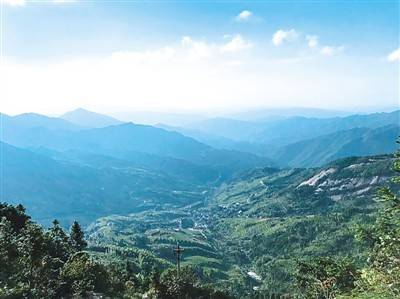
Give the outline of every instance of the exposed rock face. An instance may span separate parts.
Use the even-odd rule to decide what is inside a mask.
[[[382,157],[367,157],[369,158],[359,159],[358,163],[343,163],[344,165],[337,164],[333,167],[326,168],[318,171],[313,176],[302,182],[297,186],[297,189],[304,187],[312,187],[315,194],[326,194],[333,201],[337,202],[349,197],[357,198],[364,197],[373,193],[376,192],[376,188],[388,182],[390,176],[388,172],[382,170],[382,163],[386,163]]]
[[[311,186],[315,186],[319,181],[330,174],[335,173],[337,170],[333,168],[328,168],[330,169],[323,170],[306,181],[302,182],[299,186],[299,187],[307,185]]]

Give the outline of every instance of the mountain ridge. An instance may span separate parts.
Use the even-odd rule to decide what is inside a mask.
[[[396,151],[398,147],[395,141],[400,134],[400,126],[392,125],[389,125],[373,129],[360,127],[340,131],[292,143],[277,149],[270,157],[280,165],[285,165],[293,167],[316,167],[321,166],[331,161],[350,156],[366,156],[380,154],[388,154]]]
[[[100,128],[109,126],[114,125],[118,125],[124,123],[124,122],[117,119],[113,117],[103,114],[98,113],[81,108],[77,108],[77,109],[67,112],[61,115],[60,118],[85,128]]]

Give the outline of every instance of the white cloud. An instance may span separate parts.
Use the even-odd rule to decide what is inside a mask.
[[[400,61],[400,48],[396,50],[395,50],[392,52],[387,56],[387,60],[390,62]]]
[[[189,58],[193,60],[204,59],[222,59],[223,54],[228,53],[236,53],[253,47],[252,43],[244,39],[239,33],[235,35],[224,35],[224,39],[230,39],[223,44],[212,43],[201,40],[194,39],[190,36],[186,36],[182,37],[181,42],[181,50],[183,50]]]
[[[342,46],[337,47],[329,46],[325,46],[321,49],[320,53],[325,56],[333,56],[338,54],[344,50],[344,47]]]
[[[24,6],[26,4],[26,0],[0,0],[1,2],[2,3],[6,5],[13,6]]]
[[[274,33],[272,40],[272,41],[275,46],[279,46],[285,42],[289,42],[297,40],[297,39],[299,35],[296,30],[292,29],[287,31],[282,30],[278,30],[278,31]]]
[[[223,52],[236,52],[251,48],[254,46],[249,42],[244,40],[242,36],[240,35],[236,35],[227,43],[220,48],[220,51]]]
[[[240,22],[242,21],[246,21],[250,19],[253,14],[252,12],[247,10],[244,10],[238,14],[235,19]]]
[[[194,40],[190,37],[189,36],[186,36],[182,37],[181,42],[182,46],[188,49],[189,49],[189,53],[191,57],[192,58],[199,59],[204,58],[208,58],[212,56],[212,48],[213,46],[203,41]]]
[[[307,35],[306,38],[307,43],[309,48],[314,48],[318,46],[318,36],[314,35]]]

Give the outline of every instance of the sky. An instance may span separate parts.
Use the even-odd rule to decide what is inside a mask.
[[[32,112],[55,114],[80,107],[100,112],[114,113],[124,111],[163,111],[167,112],[232,111],[261,107],[310,107],[349,110],[355,107],[399,106],[399,75],[400,57],[399,24],[400,12],[399,1],[332,1],[328,0],[286,1],[175,1],[50,0],[46,1],[12,0],[1,0],[0,111],[9,114]]]

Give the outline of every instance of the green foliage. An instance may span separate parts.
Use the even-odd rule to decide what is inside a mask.
[[[188,267],[183,267],[179,273],[179,276],[176,270],[168,270],[163,273],[160,280],[155,282],[155,288],[160,298],[167,299],[185,298],[192,299],[202,299],[200,298],[209,299],[228,299],[229,297],[222,292],[217,291],[203,287],[202,287],[199,279],[199,275],[192,268]]]
[[[391,181],[396,185],[392,188],[384,187],[378,191],[378,198],[384,205],[380,211],[374,224],[367,228],[358,230],[357,238],[367,242],[371,249],[368,261],[370,265],[362,270],[362,275],[358,285],[358,291],[361,297],[370,292],[380,293],[382,297],[386,296],[399,297],[400,295],[400,200],[399,189],[397,185],[400,184],[400,175],[396,175]],[[393,168],[397,173],[400,173],[400,155],[398,152]]]
[[[355,271],[354,265],[347,264],[340,260],[324,259],[322,264],[320,260],[309,263],[300,262],[298,269],[297,283],[302,293],[311,298],[333,298],[340,293],[337,298],[363,298],[367,299],[390,298],[400,298],[400,201],[399,190],[400,176],[396,175],[391,181],[395,184],[390,188],[386,186],[380,189],[377,194],[377,198],[384,205],[379,209],[374,224],[363,225],[357,225],[355,237],[363,242],[369,247],[367,265],[362,269],[357,271],[358,275],[354,275]],[[400,173],[400,154],[396,154],[396,159],[393,168],[395,172]]]
[[[22,207],[1,206],[0,239],[0,291],[1,296],[43,298],[59,298],[63,296],[86,296],[98,292],[116,298],[139,298],[145,294],[149,298],[176,298],[179,294],[196,298],[224,298],[224,294],[215,290],[222,290],[237,298],[299,296],[303,293],[315,298],[335,296],[342,292],[349,293],[355,285],[358,293],[367,290],[372,294],[384,291],[390,295],[397,295],[397,284],[398,225],[393,219],[398,218],[398,198],[387,188],[379,193],[384,203],[376,203],[373,198],[377,188],[394,174],[388,167],[394,160],[389,156],[362,158],[350,158],[334,162],[322,169],[258,169],[222,186],[207,196],[208,202],[199,201],[194,194],[192,205],[180,207],[163,204],[158,210],[147,210],[126,216],[110,216],[99,219],[88,227],[88,248],[80,225],[75,221],[68,236],[56,220],[47,231],[30,221]],[[178,278],[173,270],[175,259],[172,249],[177,240],[185,248],[182,265],[195,266]],[[343,257],[350,256],[358,267],[366,266],[367,251],[370,251],[370,266],[363,269],[359,277],[354,265]],[[354,241],[354,227],[358,227],[358,235],[369,242],[361,243]],[[381,204],[385,205],[384,212],[377,216],[376,210]],[[329,257],[326,261],[318,257]]]
[[[301,294],[306,298],[326,299],[333,298],[339,293],[351,291],[355,286],[355,282],[359,276],[358,272],[354,263],[347,259],[335,259],[327,257],[320,257],[309,261],[299,261],[297,266],[296,281],[297,286]]]
[[[72,246],[73,240],[62,229],[57,220],[53,220],[53,226],[46,231],[40,226],[30,221],[30,217],[25,214],[25,209],[21,206],[14,207],[2,203],[1,208],[2,217],[0,223],[0,297],[13,298],[59,298],[69,294],[82,293],[87,290],[94,291],[104,291],[107,278],[100,265],[90,263],[86,260],[76,258],[77,246]],[[73,276],[73,269],[81,273],[81,276]],[[84,241],[82,232],[80,241]],[[82,275],[88,278],[82,281]]]
[[[319,257],[330,257],[341,260],[349,256],[358,267],[366,264],[366,257],[369,249],[368,245],[354,240],[354,227],[369,227],[374,224],[377,209],[380,204],[373,200],[377,189],[393,175],[390,166],[393,162],[391,155],[365,158],[350,158],[336,161],[321,169],[286,169],[282,170],[271,168],[257,169],[221,186],[206,203],[175,209],[165,206],[156,211],[152,210],[123,216],[110,216],[101,218],[88,227],[89,250],[97,250],[100,258],[112,262],[129,260],[130,268],[148,278],[153,268],[164,269],[171,267],[175,261],[172,249],[178,240],[185,249],[182,264],[200,267],[203,273],[202,283],[227,292],[236,298],[245,298],[296,295],[296,261],[301,260],[311,261]],[[100,248],[109,248],[108,253],[101,252]],[[249,272],[255,273],[259,279],[249,276]],[[320,177],[311,185],[313,177]]]
[[[11,205],[9,205],[5,203],[0,203],[0,218],[1,218],[5,217],[10,223],[12,225],[12,229],[17,232],[24,228],[26,224],[29,220],[30,218],[29,216],[25,214],[25,208],[21,205],[19,204],[15,207]]]
[[[50,229],[46,230],[29,219],[21,206],[15,207],[3,204],[3,216],[0,220],[0,298],[87,298],[92,297],[96,292],[114,298],[142,298],[145,294],[150,298],[158,298],[162,299],[175,298],[177,294],[185,295],[185,298],[228,298],[222,293],[202,285],[203,273],[184,267],[179,278],[175,276],[174,271],[170,269],[160,277],[159,272],[173,265],[164,262],[145,250],[123,250],[109,247],[108,251],[112,251],[119,257],[115,262],[100,256],[95,251],[89,252],[82,251],[86,246],[83,232],[78,223],[74,222],[71,228],[71,235],[67,235],[55,219]],[[125,265],[121,265],[122,256],[126,259]]]
[[[63,267],[61,274],[61,278],[66,284],[67,292],[74,295],[85,296],[89,293],[94,291],[104,293],[109,292],[112,288],[111,282],[109,274],[104,266],[92,260],[88,253],[82,252],[77,252],[70,257]]]
[[[67,260],[70,253],[69,238],[60,226],[59,222],[57,220],[53,220],[53,226],[45,233],[46,239],[47,237],[48,250],[51,256],[55,258],[58,258],[64,262]]]
[[[76,221],[74,221],[71,227],[70,232],[70,240],[72,248],[76,251],[81,251],[85,249],[87,245],[87,243],[84,238],[84,234],[78,222]]]

